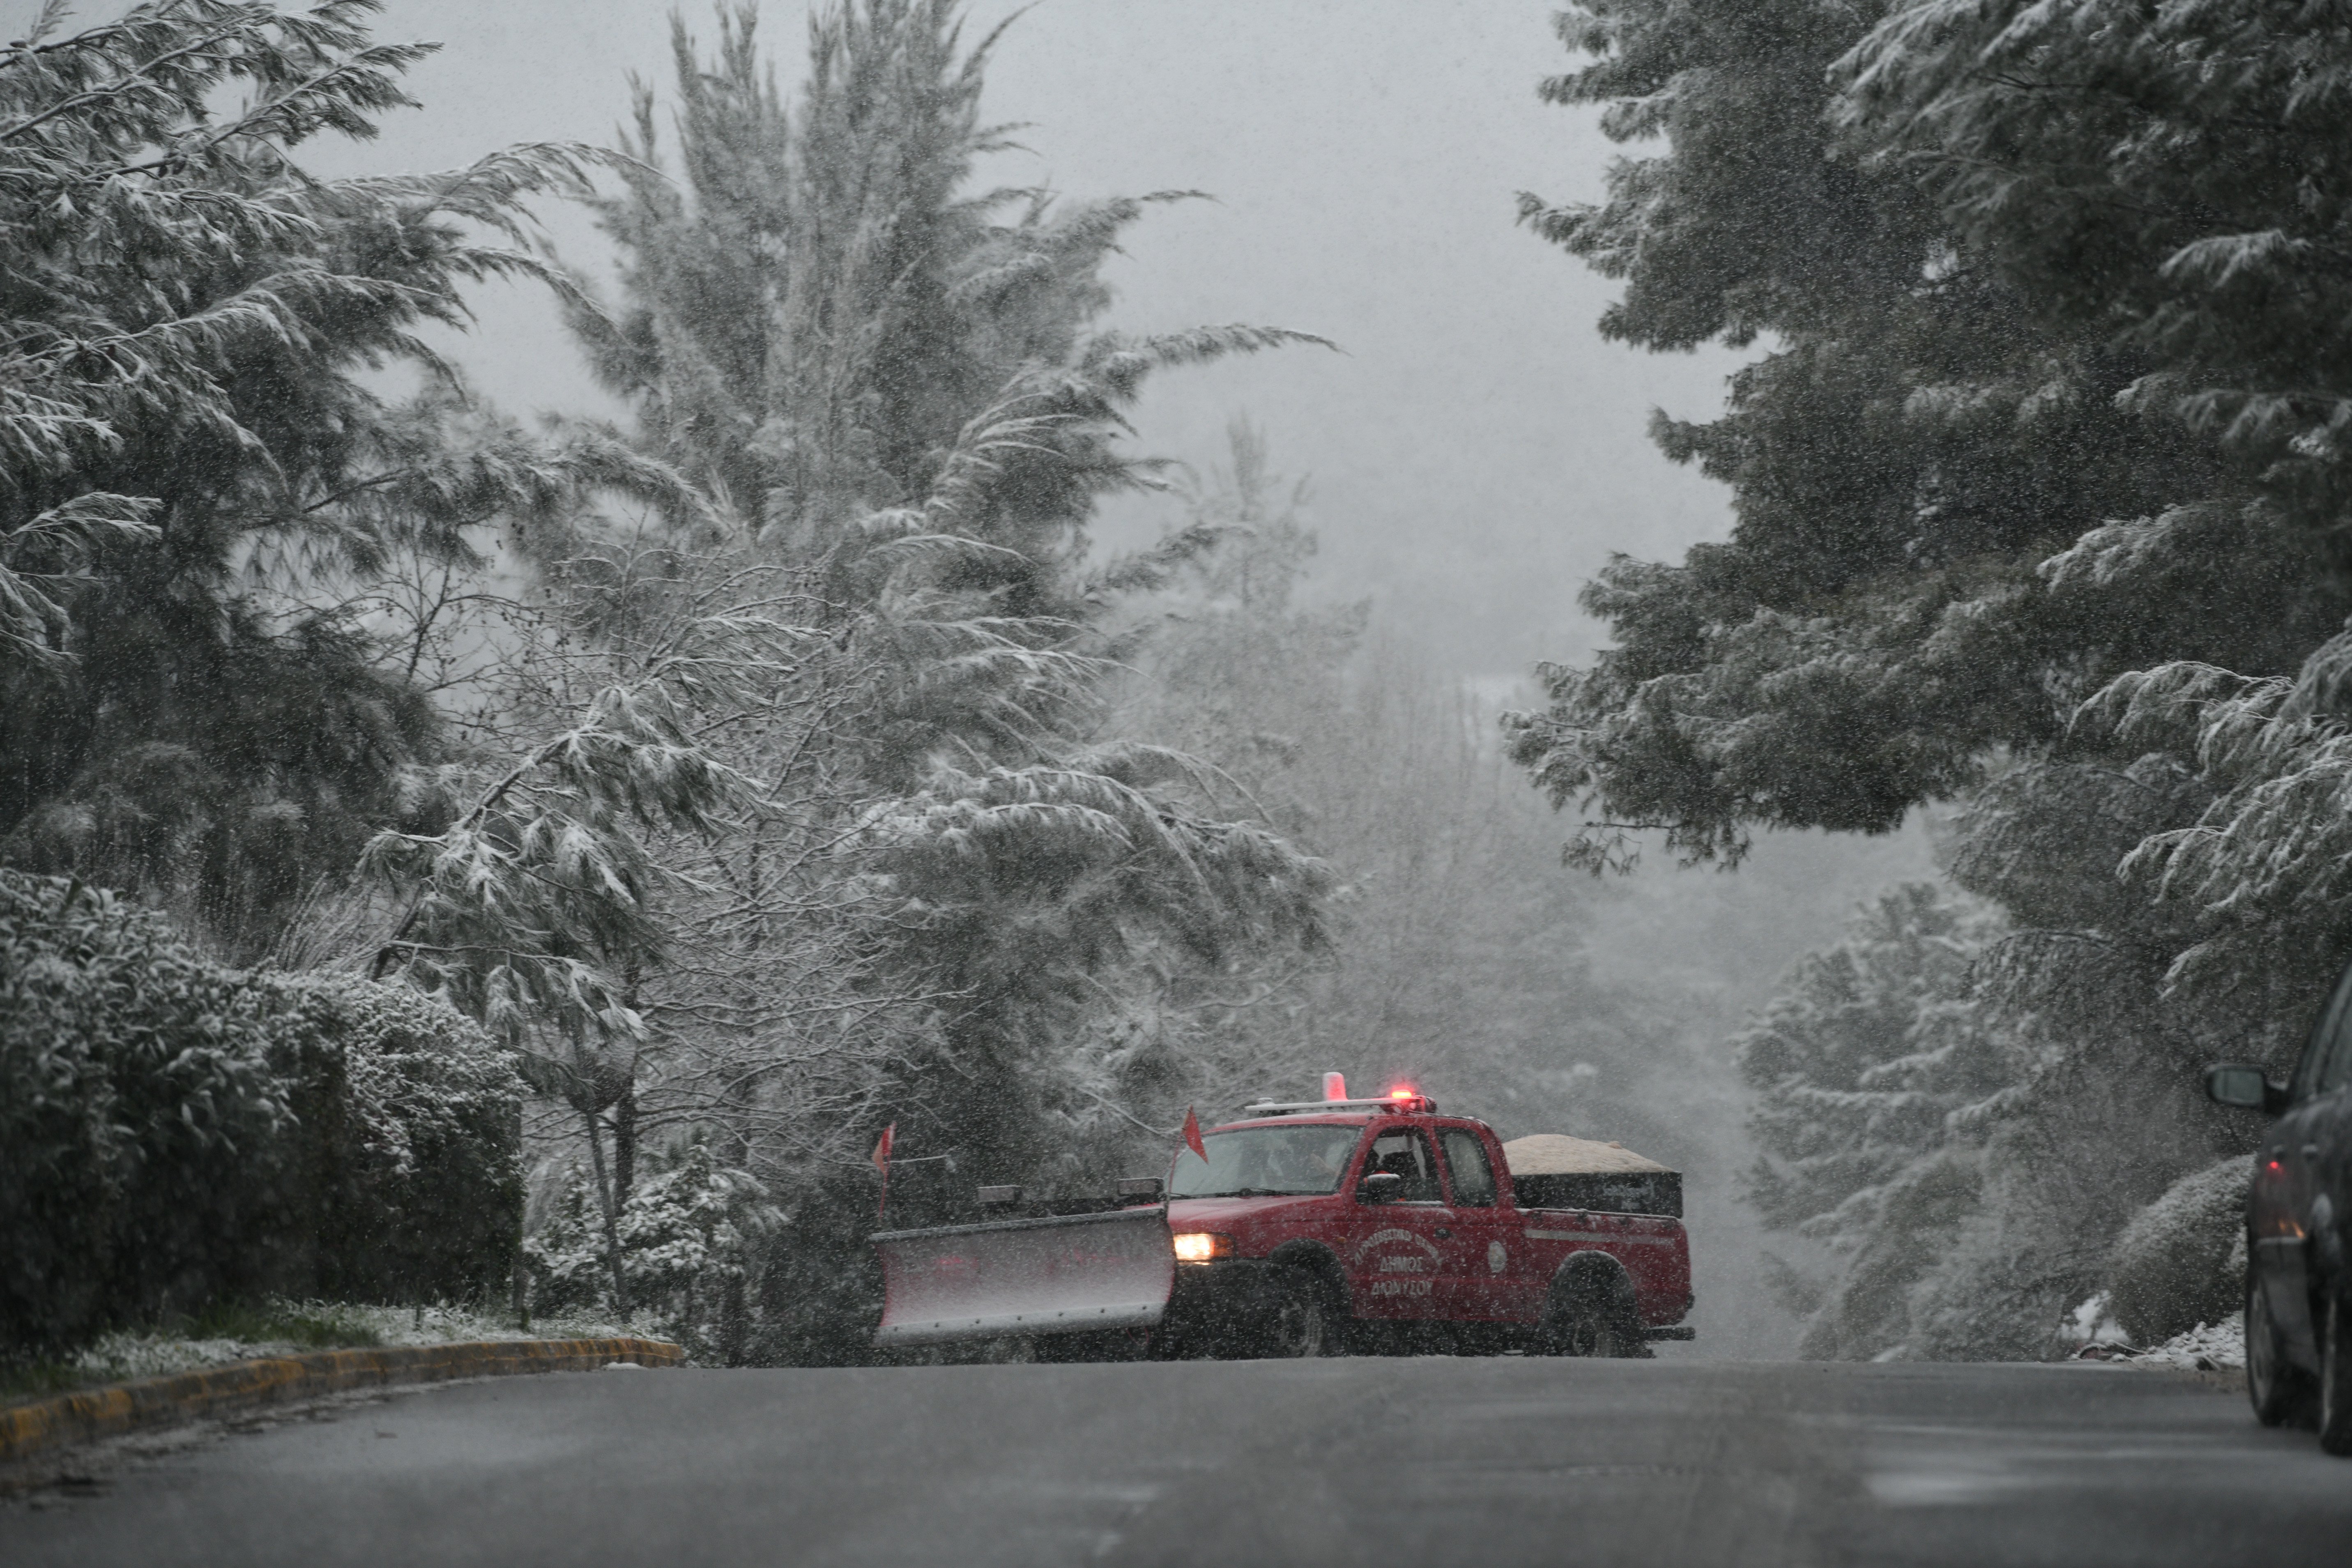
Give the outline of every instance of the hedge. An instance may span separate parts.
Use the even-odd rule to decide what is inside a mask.
[[[342,974],[293,975],[226,969],[192,950],[158,913],[75,881],[0,869],[0,1348],[17,1355],[64,1350],[111,1327],[194,1313],[214,1300],[272,1293],[391,1301],[479,1296],[499,1287],[514,1263],[520,1226],[520,1083],[509,1060],[481,1029],[432,997]]]

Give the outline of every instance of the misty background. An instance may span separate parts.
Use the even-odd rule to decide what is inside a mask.
[[[0,64],[11,367],[0,388],[0,913],[60,987],[0,1010],[0,1072],[37,1118],[0,1143],[43,1194],[14,1246],[61,1260],[0,1291],[0,1338],[38,1357],[243,1300],[451,1300],[648,1321],[728,1365],[863,1362],[881,1300],[871,1226],[950,1224],[990,1185],[1077,1205],[1171,1159],[1178,1127],[1346,1073],[1529,1131],[1622,1141],[1687,1173],[1699,1266],[1699,1354],[2025,1361],[2088,1353],[2225,1358],[2250,1273],[2237,1216],[2252,1125],[2206,1092],[2216,1061],[2330,1081],[2310,1020],[2352,954],[2352,573],[2339,546],[2352,485],[2334,152],[2352,131],[2352,55],[2286,8],[1812,8],[1737,0],[1561,0],[1561,7],[848,0],[810,8],[143,0],[91,16],[50,0]],[[121,1074],[160,1097],[129,1143],[104,1105]],[[142,980],[126,1002],[82,956],[104,951]],[[466,1124],[470,1163],[425,1157]]]
[[[1170,493],[1110,495],[1087,523],[1097,560],[1146,546],[1188,523],[1231,477],[1236,420],[1255,430],[1314,545],[1294,588],[1303,612],[1363,616],[1301,778],[1302,839],[1344,869],[1342,963],[1311,992],[1325,1023],[1303,1027],[1322,1058],[1279,1061],[1301,1094],[1322,1066],[1372,1079],[1412,1074],[1449,1110],[1487,1117],[1507,1136],[1549,1130],[1623,1141],[1686,1170],[1700,1339],[1666,1355],[1790,1354],[1801,1326],[1765,1289],[1769,1253],[1798,1257],[1811,1245],[1785,1232],[1767,1238],[1738,1198],[1748,1100],[1729,1040],[1797,959],[1837,939],[1858,905],[1892,883],[1936,875],[1927,835],[1764,834],[1737,873],[1682,868],[1654,852],[1629,876],[1596,879],[1558,863],[1569,828],[1500,752],[1499,712],[1541,705],[1536,662],[1585,663],[1608,638],[1576,595],[1617,553],[1664,561],[1729,532],[1728,491],[1661,456],[1646,433],[1654,408],[1687,421],[1717,418],[1739,353],[1657,353],[1603,341],[1594,323],[1619,288],[1514,221],[1517,193],[1593,200],[1617,152],[1590,110],[1541,103],[1536,83],[1567,66],[1546,5],[1389,0],[1048,0],[1027,8],[991,0],[969,7],[965,46],[1010,20],[989,61],[981,114],[1023,144],[983,159],[972,185],[1051,186],[1065,203],[1181,190],[1209,197],[1151,207],[1099,269],[1116,297],[1101,324],[1135,334],[1245,321],[1329,340],[1153,376],[1132,409],[1129,453],[1169,459]],[[422,108],[390,111],[373,142],[320,136],[302,144],[302,166],[329,178],[457,168],[510,142],[619,141],[635,78],[657,90],[661,134],[676,98],[668,0],[388,0],[372,28],[379,40],[443,42],[402,83]],[[507,416],[631,417],[599,385],[549,289],[521,280],[468,285],[469,331],[424,324],[419,334]],[[582,206],[543,196],[530,203],[549,253],[612,295],[614,247]],[[774,0],[758,7],[761,45],[787,102],[799,99],[811,6]],[[1170,712],[1142,740],[1214,733],[1201,713]],[[677,7],[703,51],[719,32],[709,5]],[[37,7],[0,5],[13,36]],[[415,379],[405,368],[377,378],[404,394]],[[1394,703],[1350,705],[1385,686]]]
[[[1534,86],[1564,62],[1545,5],[1395,0],[1051,0],[971,6],[968,41],[1016,15],[992,55],[982,111],[1030,149],[994,155],[979,184],[1050,184],[1068,199],[1195,189],[1214,198],[1154,209],[1104,268],[1118,295],[1108,321],[1140,332],[1208,321],[1269,323],[1328,337],[1340,353],[1298,348],[1154,379],[1134,415],[1138,448],[1206,473],[1224,462],[1227,423],[1244,415],[1265,433],[1276,468],[1310,482],[1303,520],[1320,539],[1303,586],[1310,602],[1372,601],[1374,640],[1490,709],[1533,704],[1532,664],[1585,661],[1603,633],[1575,604],[1578,588],[1614,552],[1664,560],[1729,529],[1727,491],[1659,455],[1644,432],[1654,406],[1685,420],[1713,417],[1739,356],[1716,348],[1662,355],[1603,341],[1593,324],[1616,288],[1513,222],[1515,192],[1590,198],[1615,153],[1591,111],[1540,103]],[[1738,872],[1681,868],[1654,852],[1631,877],[1580,889],[1597,909],[1580,936],[1595,978],[1638,997],[1654,1059],[1637,1090],[1666,1157],[1686,1165],[1701,1339],[1667,1355],[1789,1354],[1799,1325],[1760,1291],[1762,1253],[1801,1254],[1800,1238],[1763,1236],[1735,1197],[1747,1100],[1727,1040],[1793,961],[1835,939],[1858,902],[1888,884],[1935,874],[1924,834],[1889,838],[1767,834]],[[406,79],[423,110],[395,114],[376,143],[316,142],[310,161],[326,174],[458,165],[488,147],[526,140],[613,141],[632,73],[659,85],[670,71],[670,6],[656,0],[391,0],[378,36],[448,42]],[[521,283],[477,289],[475,330],[434,341],[509,412],[618,413],[593,384],[547,291]],[[1143,543],[1181,520],[1174,500],[1127,495],[1106,502],[1094,528],[1097,553]],[[609,263],[588,215],[561,203],[535,207],[556,253],[593,278]],[[760,6],[761,37],[790,94],[810,7],[772,1]],[[1522,773],[1496,761],[1490,809],[1517,818],[1546,811]],[[1575,1067],[1577,1019],[1559,1019],[1560,1068]],[[1511,1107],[1455,1102],[1517,1134]],[[706,47],[714,31],[707,7],[678,8]]]

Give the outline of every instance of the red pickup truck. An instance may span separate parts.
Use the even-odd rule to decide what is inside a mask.
[[[1402,1092],[1389,1098],[1251,1106],[1245,1118],[1204,1133],[1204,1157],[1181,1151],[1166,1183],[1130,1183],[1129,1207],[877,1236],[887,1284],[880,1344],[1020,1338],[1047,1351],[1047,1338],[1075,1334],[1160,1355],[1316,1355],[1357,1351],[1433,1349],[1636,1357],[1652,1339],[1691,1337],[1680,1321],[1692,1305],[1687,1236],[1675,1213],[1529,1205],[1549,1177],[1516,1184],[1503,1147],[1485,1122],[1441,1114],[1427,1097]],[[1678,1181],[1668,1202],[1622,1205],[1680,1210]]]

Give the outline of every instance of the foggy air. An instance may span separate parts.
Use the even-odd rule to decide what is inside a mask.
[[[2334,1563],[2352,1514],[2352,17],[2303,2],[1687,0],[0,0],[0,1548],[11,1563]]]

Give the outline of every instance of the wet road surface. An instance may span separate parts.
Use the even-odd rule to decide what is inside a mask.
[[[614,1371],[505,1379],[410,1392],[100,1468],[95,1485],[0,1503],[0,1563],[34,1565],[630,1564],[2342,1564],[2352,1560],[2352,1462],[2322,1457],[2310,1436],[2257,1428],[2242,1399],[2164,1373],[2086,1366],[1857,1366],[1423,1358],[1265,1363],[762,1371]]]

